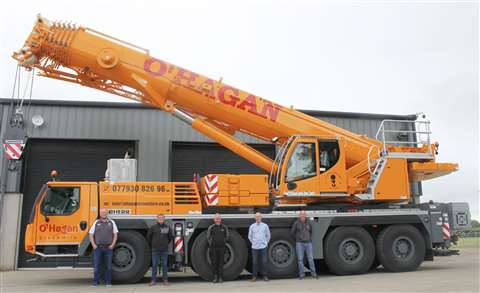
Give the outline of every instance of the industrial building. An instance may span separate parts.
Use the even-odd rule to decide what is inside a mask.
[[[123,158],[127,152],[132,157],[137,159],[137,180],[142,181],[191,181],[194,173],[202,175],[209,173],[263,173],[259,168],[193,130],[186,124],[159,110],[133,103],[108,103],[35,100],[24,104],[24,119],[28,137],[28,141],[20,160],[7,160],[4,152],[0,153],[2,162],[1,177],[1,193],[2,229],[0,244],[2,248],[0,263],[2,269],[13,269],[17,267],[78,266],[88,265],[89,260],[81,259],[50,259],[46,261],[34,262],[28,261],[33,257],[23,252],[23,237],[25,226],[29,218],[36,194],[44,182],[51,180],[50,171],[54,169],[59,172],[59,180],[72,181],[98,181],[104,178],[108,158]],[[393,115],[335,112],[304,110],[305,113],[356,133],[374,137],[383,119],[416,120],[416,115]],[[275,157],[275,145],[241,134],[240,138],[268,156]],[[12,111],[11,99],[0,99],[1,137],[4,138],[6,126]],[[422,189],[418,185],[411,189],[417,201]],[[41,123],[31,123],[34,116],[41,119]]]

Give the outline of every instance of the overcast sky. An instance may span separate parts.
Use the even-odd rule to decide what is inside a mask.
[[[10,57],[12,51],[19,49],[31,29],[37,12],[52,20],[66,20],[81,24],[149,49],[153,56],[214,78],[223,77],[224,82],[287,106],[305,109],[398,114],[425,112],[432,122],[433,138],[440,142],[439,161],[460,163],[460,171],[454,174],[425,182],[423,200],[448,201],[468,201],[473,215],[478,218],[479,193],[478,48],[478,6],[477,1],[236,1],[131,1],[127,2],[113,1],[6,1],[2,3],[0,26],[1,53],[0,96],[10,98],[16,63]],[[33,98],[68,100],[125,101],[120,98],[98,91],[53,80],[37,78]]]

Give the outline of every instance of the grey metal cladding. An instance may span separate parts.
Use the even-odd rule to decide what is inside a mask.
[[[181,121],[164,112],[133,103],[111,103],[33,100],[30,109],[26,111],[27,135],[32,138],[71,139],[117,140],[132,140],[137,142],[136,156],[138,160],[138,179],[144,181],[168,181],[169,150],[171,141],[187,141],[210,142],[211,140],[197,132]],[[411,116],[388,115],[315,111],[304,111],[308,114],[359,134],[365,134],[373,138],[382,119],[411,119]],[[10,107],[8,99],[0,99],[2,124],[6,122]],[[42,127],[35,128],[31,122],[31,117],[38,114],[44,117],[45,123]],[[244,134],[238,134],[239,138],[248,143],[257,143],[264,142]],[[4,130],[4,125],[2,125],[2,134]],[[0,152],[2,157],[4,152]]]

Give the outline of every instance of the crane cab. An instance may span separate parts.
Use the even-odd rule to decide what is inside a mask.
[[[289,139],[284,145],[276,157],[277,169],[272,174],[270,183],[278,197],[287,200],[290,204],[296,197],[298,203],[307,203],[316,198],[347,197],[347,186],[346,169],[344,149],[344,140],[341,138],[323,138],[315,136],[296,136]]]

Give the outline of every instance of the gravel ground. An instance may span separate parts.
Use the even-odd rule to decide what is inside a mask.
[[[420,292],[480,292],[479,277],[480,250],[476,248],[463,249],[460,256],[436,257],[435,262],[425,262],[416,272],[396,273],[387,273],[381,267],[375,271],[365,275],[345,276],[321,275],[318,280],[307,278],[303,280],[291,279],[250,282],[250,276],[246,274],[242,275],[239,280],[217,284],[208,283],[191,273],[170,273],[170,281],[171,285],[167,287],[160,285],[153,287],[148,286],[149,279],[145,277],[141,283],[132,285],[115,285],[109,289],[103,286],[95,288],[90,287],[92,271],[88,269],[65,269],[23,270],[11,272],[2,272],[0,279],[0,292],[110,292],[308,292],[392,292],[411,291]]]

